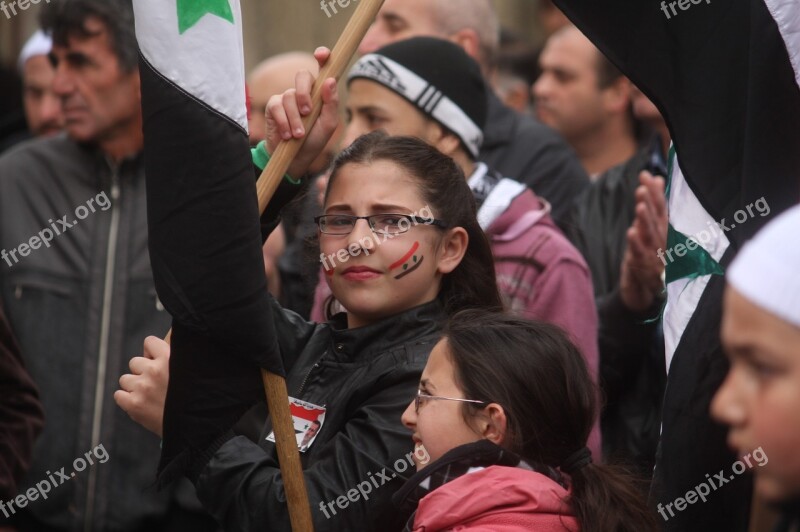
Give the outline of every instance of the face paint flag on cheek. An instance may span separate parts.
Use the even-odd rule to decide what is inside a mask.
[[[390,271],[399,270],[399,272],[394,278],[398,280],[415,271],[422,263],[425,258],[417,253],[420,246],[419,242],[414,242],[414,243],[410,250],[400,259],[391,265],[390,266]]]

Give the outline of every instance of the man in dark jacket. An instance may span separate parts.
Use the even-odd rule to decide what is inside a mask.
[[[67,134],[19,145],[0,159],[0,297],[28,368],[40,391],[47,421],[23,486],[29,488],[62,468],[69,480],[52,488],[46,499],[30,500],[13,514],[21,530],[118,530],[167,529],[167,516],[180,511],[175,490],[159,493],[152,486],[159,453],[159,442],[116,408],[111,396],[130,354],[137,351],[146,335],[166,333],[170,319],[156,298],[148,254],[137,49],[130,0],[60,0],[43,7],[42,26],[53,36],[54,90],[64,110]],[[87,464],[86,453],[99,459]]]
[[[568,224],[570,210],[575,197],[588,185],[588,179],[573,151],[557,133],[548,127],[503,105],[494,93],[489,90],[488,115],[479,159],[502,174],[528,185],[539,196],[547,200],[552,206],[552,218],[564,229]],[[499,44],[499,22],[490,0],[387,0],[359,48],[360,54],[370,53],[390,43],[416,36],[430,36],[450,40],[460,45],[481,67],[484,77],[488,79],[493,69],[493,60]]]
[[[662,265],[656,255],[666,238],[666,211],[662,179],[639,176],[644,169],[656,176],[666,175],[665,148],[669,142],[669,133],[662,117],[643,94],[634,90],[634,111],[637,118],[648,123],[658,134],[630,160],[601,175],[578,199],[569,236],[584,255],[592,273],[599,319],[600,379],[605,401],[601,417],[604,455],[607,460],[627,463],[648,479],[652,473],[659,433],[661,407],[666,377],[659,313],[663,302]],[[647,215],[637,214],[637,208]]]
[[[36,387],[24,368],[17,343],[13,336],[0,306],[0,389],[4,390],[0,396],[0,503],[12,498],[18,493],[18,485],[29,466],[35,438],[41,431],[43,423],[43,414]],[[4,515],[0,522],[8,516]]]

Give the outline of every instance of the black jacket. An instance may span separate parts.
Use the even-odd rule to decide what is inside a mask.
[[[404,516],[395,516],[390,498],[414,472],[409,456],[413,449],[410,431],[401,424],[400,417],[414,397],[430,351],[438,339],[445,315],[438,302],[434,301],[371,325],[351,330],[346,328],[345,315],[340,313],[327,325],[308,322],[274,304],[275,326],[287,371],[287,386],[291,397],[326,407],[325,420],[310,448],[301,457],[316,532],[352,530],[389,530],[390,521],[399,525]],[[230,433],[209,450],[210,461],[198,469],[194,479],[202,504],[228,530],[291,531],[275,445],[264,438],[272,430],[268,422],[257,443],[245,436]]]
[[[619,294],[620,272],[627,245],[627,231],[635,217],[635,192],[639,184],[639,173],[646,169],[657,175],[664,175],[666,171],[659,162],[660,142],[656,139],[647,147],[643,148],[630,160],[606,172],[582,193],[575,205],[573,220],[568,236],[584,256],[592,272],[599,322],[600,380],[605,402],[601,418],[604,457],[614,462],[622,461],[634,467],[644,476],[649,477],[652,471],[659,436],[661,407],[666,379],[663,352],[663,340],[657,318],[661,302],[654,303],[654,308],[642,313],[634,313],[625,307]]]
[[[484,129],[484,139],[479,159],[505,176],[526,184],[539,196],[547,200],[552,206],[551,218],[564,230],[569,224],[570,211],[576,197],[589,185],[588,177],[571,147],[552,129],[503,105],[494,93],[490,92],[486,125]]]

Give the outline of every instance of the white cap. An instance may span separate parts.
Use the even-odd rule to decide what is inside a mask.
[[[52,39],[41,30],[37,30],[29,39],[24,46],[20,54],[18,61],[18,67],[21,74],[23,73],[25,64],[32,57],[49,54],[52,48]]]
[[[748,300],[770,313],[793,325],[800,327],[800,205],[783,213],[767,225],[749,242],[742,249],[728,270],[727,281]]]

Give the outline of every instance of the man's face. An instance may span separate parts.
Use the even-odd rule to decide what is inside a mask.
[[[728,444],[742,456],[760,447],[767,458],[752,469],[756,476],[755,489],[761,496],[770,501],[783,501],[800,496],[800,368],[800,329],[763,310],[729,287],[726,293],[721,334],[723,346],[731,362],[729,373],[712,401],[711,412],[715,419],[729,426]]]
[[[73,139],[83,142],[107,142],[135,131],[141,119],[140,100],[140,87],[138,70],[125,74],[120,68],[119,62],[112,49],[110,37],[104,24],[97,19],[89,18],[85,23],[86,30],[96,35],[87,38],[69,37],[67,46],[54,45],[51,53],[56,69],[53,89],[61,100],[67,131]]]
[[[598,52],[594,45],[573,27],[558,33],[549,40],[540,58],[541,74],[532,89],[535,100],[536,115],[544,123],[559,131],[568,141],[573,142],[593,133],[602,124],[606,117],[604,97],[605,91],[599,87],[597,70]]]
[[[25,62],[23,74],[24,108],[29,130],[36,136],[49,136],[57,133],[63,128],[64,122],[60,102],[53,90],[54,70],[47,56],[43,55],[38,55],[32,57]]]
[[[425,116],[412,104],[394,92],[373,81],[362,79],[356,79],[350,84],[345,109],[347,125],[343,142],[343,148],[348,146],[359,137],[376,130],[382,129],[392,136],[412,136],[420,138],[431,144],[435,144],[435,139],[441,136],[441,130],[436,123]]]
[[[450,37],[442,34],[435,23],[431,0],[386,0],[375,21],[370,27],[359,47],[359,54],[371,53],[386,45],[414,37],[424,36],[444,38]]]

